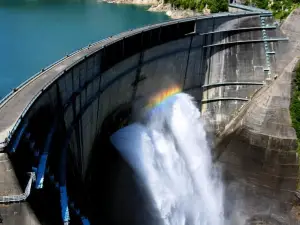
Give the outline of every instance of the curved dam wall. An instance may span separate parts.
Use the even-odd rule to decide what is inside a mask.
[[[86,184],[91,178],[93,168],[90,164],[94,157],[92,150],[96,147],[98,152],[108,151],[107,145],[100,141],[102,136],[109,135],[107,118],[125,105],[127,117],[134,109],[142,108],[152,94],[165,88],[175,85],[195,97],[208,124],[207,129],[214,134],[222,133],[229,122],[260,88],[274,80],[277,76],[275,72],[282,59],[276,55],[278,43],[288,41],[276,30],[270,13],[264,12],[235,13],[217,14],[207,17],[188,18],[142,28],[111,37],[72,54],[54,64],[23,84],[3,100],[0,106],[0,145],[2,149],[1,174],[6,182],[0,183],[2,200],[11,203],[0,208],[2,217],[9,224],[39,224],[43,219],[52,221],[52,223],[74,221],[84,222],[88,219],[82,216],[93,217],[93,210],[84,210],[92,200],[85,198],[90,189]],[[27,184],[32,183],[27,173],[33,171],[37,180],[32,184],[37,190],[30,195],[31,207],[35,208],[35,213],[31,212],[26,202],[16,203],[27,198],[26,193],[22,195]],[[52,208],[45,218],[36,218],[33,214],[39,214],[38,208]],[[46,197],[44,205],[38,204],[40,195]],[[13,162],[14,171],[10,169]]]

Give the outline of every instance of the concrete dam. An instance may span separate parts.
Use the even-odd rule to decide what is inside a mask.
[[[95,43],[66,56],[43,70],[16,88],[0,102],[0,172],[1,176],[0,191],[0,213],[2,223],[10,225],[63,224],[135,224],[134,215],[137,210],[147,210],[147,198],[139,195],[132,176],[132,171],[109,142],[110,135],[124,125],[130,123],[134,113],[141,109],[152,95],[169,87],[177,86],[195,98],[202,115],[216,162],[223,164],[226,189],[226,214],[229,218],[239,209],[243,224],[258,224],[258,220],[270,224],[297,224],[290,215],[298,180],[297,138],[290,121],[289,108],[292,76],[300,50],[295,36],[287,37],[300,31],[297,27],[290,33],[288,22],[300,14],[294,14],[280,30],[269,11],[230,3],[230,12],[176,20],[132,30]]]

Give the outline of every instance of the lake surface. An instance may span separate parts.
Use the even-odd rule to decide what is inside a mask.
[[[92,0],[0,0],[0,99],[2,98],[15,87],[48,65],[63,57],[67,54],[87,45],[117,33],[146,25],[169,20],[170,18],[162,13],[153,13],[145,10],[148,8],[131,5],[119,5],[100,2]]]

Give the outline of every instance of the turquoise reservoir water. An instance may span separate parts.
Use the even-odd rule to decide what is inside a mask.
[[[141,7],[130,5],[119,5],[100,2],[93,0],[86,1],[80,0],[18,0],[0,0],[0,99],[6,95],[11,90],[43,68],[66,55],[80,48],[109,36],[126,30],[164,21],[170,19],[164,14],[147,12],[145,7]]]

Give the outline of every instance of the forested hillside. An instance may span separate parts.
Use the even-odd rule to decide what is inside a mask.
[[[285,18],[289,15],[292,10],[300,6],[300,0],[246,0],[245,4],[248,5],[252,5],[258,7],[258,8],[267,9],[271,10],[273,13],[275,18],[280,20]]]
[[[190,9],[195,10],[199,12],[202,12],[206,5],[208,5],[207,6],[211,13],[221,12],[225,12],[228,11],[228,0],[198,0],[200,1],[194,0],[165,0],[165,3],[170,3],[177,8]]]

